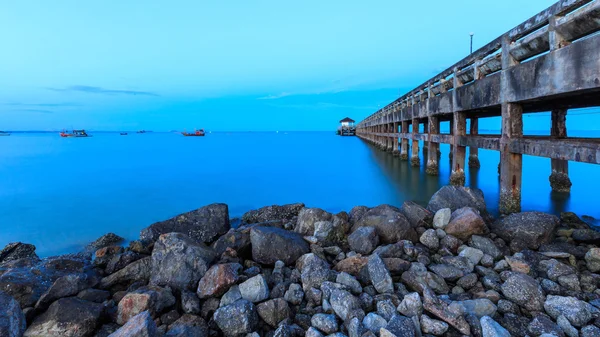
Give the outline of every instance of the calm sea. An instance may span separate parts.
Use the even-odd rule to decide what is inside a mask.
[[[443,144],[439,178],[425,175],[424,166],[416,168],[374,148],[356,137],[339,137],[330,132],[272,132],[268,133],[213,133],[203,137],[184,137],[175,133],[155,133],[120,135],[116,133],[96,133],[90,138],[64,139],[55,134],[14,134],[9,137],[0,137],[0,248],[9,242],[20,241],[36,244],[40,256],[75,251],[87,243],[108,232],[114,232],[129,239],[136,239],[141,229],[154,222],[215,202],[227,202],[232,217],[240,216],[248,210],[267,205],[300,202],[334,212],[349,210],[356,205],[374,206],[385,203],[400,206],[405,199],[425,203],[439,187],[448,183],[450,174],[449,147]],[[600,218],[597,195],[600,185],[600,169],[598,165],[570,163],[572,190],[570,195],[552,194],[549,185],[550,159],[524,156],[523,209],[557,213],[567,210]],[[499,152],[480,150],[481,169],[467,173],[467,185],[483,189],[489,209],[497,209],[499,181],[497,171]]]

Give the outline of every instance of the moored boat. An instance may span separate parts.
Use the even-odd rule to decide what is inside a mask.
[[[182,135],[187,137],[188,136],[205,136],[204,128],[199,130],[195,130],[195,132],[191,133],[186,132],[182,132]]]
[[[60,132],[60,136],[63,137],[78,137],[76,138],[83,137],[92,137],[88,134],[87,134],[85,130],[81,129],[82,130],[72,130],[71,132],[65,131]]]

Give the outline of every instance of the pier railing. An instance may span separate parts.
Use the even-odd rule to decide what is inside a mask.
[[[501,151],[501,187],[500,210],[507,213],[520,210],[521,166],[521,154],[551,157],[553,174],[550,179],[554,190],[570,191],[570,181],[568,177],[568,160],[600,164],[600,142],[596,139],[582,139],[568,138],[566,134],[566,121],[567,109],[600,105],[600,33],[600,0],[564,0],[558,2],[504,34],[373,114],[357,124],[357,135],[408,159],[408,138],[413,140],[412,163],[418,166],[418,141],[428,142],[427,173],[437,174],[437,153],[440,143],[452,144],[453,159],[451,182],[460,185],[464,184],[465,146],[471,147],[469,163],[478,167],[477,147]],[[523,135],[522,114],[552,110],[551,137],[531,137]],[[477,118],[501,116],[501,136],[478,136]],[[451,135],[439,135],[440,121],[451,121]],[[466,117],[471,120],[470,133],[466,129]],[[425,124],[425,133],[419,133],[420,123]],[[412,133],[408,134],[409,124],[413,125]]]

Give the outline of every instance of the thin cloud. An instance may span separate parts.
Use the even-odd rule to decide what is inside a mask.
[[[292,95],[291,93],[286,92],[282,92],[282,93],[275,95],[270,95],[262,97],[257,98],[257,99],[262,100],[269,100],[278,99]]]
[[[152,96],[161,96],[155,93],[145,91],[125,90],[107,89],[99,87],[88,86],[82,85],[76,85],[63,88],[48,88],[46,89],[54,91],[77,92],[81,92],[94,94],[117,95]]]

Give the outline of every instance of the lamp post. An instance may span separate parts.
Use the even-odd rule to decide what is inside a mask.
[[[472,54],[473,50],[473,38],[474,34],[472,31],[470,34],[470,54]]]

